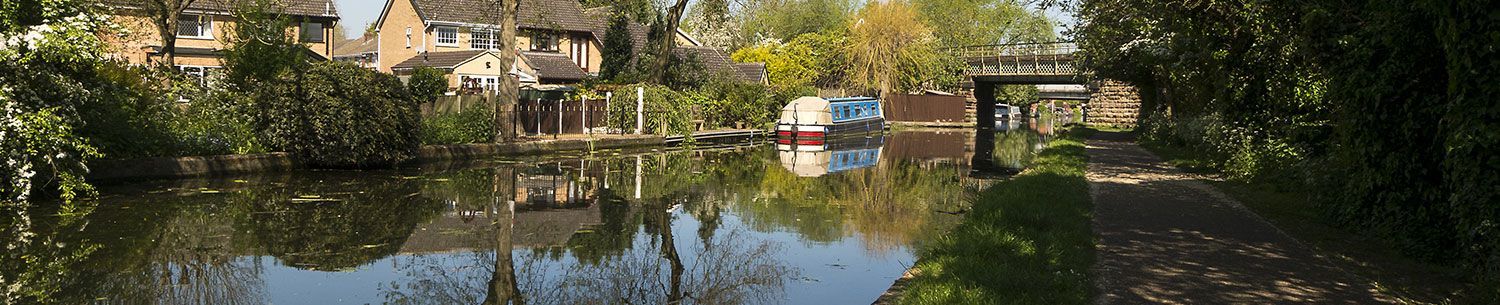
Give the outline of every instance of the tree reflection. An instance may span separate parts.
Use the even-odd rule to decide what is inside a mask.
[[[556,256],[536,251],[517,251],[515,236],[519,234],[551,234],[543,232],[519,232],[515,226],[517,215],[547,211],[516,211],[512,193],[514,173],[504,168],[497,170],[491,189],[492,207],[485,210],[485,217],[494,221],[488,247],[471,247],[469,253],[457,254],[432,253],[397,259],[397,265],[405,275],[384,292],[388,304],[680,304],[733,304],[767,302],[781,292],[788,277],[794,276],[795,271],[776,258],[780,248],[768,241],[753,241],[737,229],[724,234],[711,233],[699,243],[680,244],[673,229],[682,214],[670,212],[702,195],[690,189],[679,189],[668,195],[632,204],[605,188],[590,204],[616,207],[603,210],[619,216],[610,216],[592,232],[576,234],[568,243],[568,255]],[[527,230],[542,230],[559,228],[535,227]]]

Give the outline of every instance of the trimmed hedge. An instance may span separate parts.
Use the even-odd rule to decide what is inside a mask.
[[[309,70],[284,73],[272,81],[257,87],[255,93],[256,125],[260,140],[272,149],[295,154],[314,167],[357,168],[388,166],[411,158],[419,145],[420,119],[418,104],[396,77],[367,70],[348,63],[321,62],[311,65]]]

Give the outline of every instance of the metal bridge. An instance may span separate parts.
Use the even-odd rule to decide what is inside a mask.
[[[1050,42],[1046,43],[1025,43],[960,47],[949,49],[968,64],[964,74],[976,83],[1029,84],[1085,84],[1088,80],[1081,76],[1075,67],[1073,53],[1077,51],[1076,44],[1069,42]]]

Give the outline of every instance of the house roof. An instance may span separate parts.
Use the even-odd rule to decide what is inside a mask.
[[[337,7],[332,0],[282,0],[276,3],[281,6],[285,14],[299,16],[324,17],[338,19],[339,15]],[[225,0],[198,0],[189,5],[189,11],[198,11],[217,14],[228,14],[239,1]],[[109,6],[135,8],[142,8],[148,0],[104,0],[100,2]]]
[[[598,40],[602,42],[608,29],[611,10],[611,6],[602,6],[584,10],[585,15],[592,19],[595,28],[594,33]],[[648,44],[648,38],[650,29],[647,25],[632,21],[626,23],[631,37],[633,54],[641,54],[641,50]],[[692,43],[692,47],[700,46],[697,40],[679,28],[676,34]]]
[[[520,54],[532,68],[536,70],[539,78],[553,80],[581,80],[588,75],[565,54],[545,52],[521,52]]]
[[[417,55],[393,66],[393,70],[413,69],[421,67],[428,67],[448,69],[454,68],[472,59],[488,52],[485,50],[465,50],[461,51],[435,52],[429,52]]]
[[[371,37],[361,37],[339,42],[337,43],[333,52],[333,57],[339,57],[358,56],[370,53],[376,53],[378,50],[378,40]]]
[[[524,0],[519,3],[518,28],[545,29],[585,32],[593,32],[596,28],[595,21],[584,14],[580,2],[571,0]],[[492,24],[496,17],[495,10],[489,9],[497,2],[484,0],[410,0],[425,21],[478,24]]]
[[[762,62],[758,62],[754,63],[741,63],[733,64],[739,78],[748,82],[759,83],[765,83],[767,74],[766,64]]]

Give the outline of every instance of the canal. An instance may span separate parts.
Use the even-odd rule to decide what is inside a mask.
[[[881,137],[848,141],[822,148],[780,146],[770,143],[728,145],[702,144],[692,149],[601,151],[595,153],[422,165],[388,171],[310,171],[104,185],[93,209],[38,219],[39,229],[73,249],[86,249],[54,267],[62,303],[133,304],[471,304],[488,303],[565,304],[729,304],[733,303],[850,304],[871,302],[915,261],[915,251],[957,222],[968,204],[965,190],[1021,170],[1042,145],[1051,129],[1007,125],[977,137],[974,131],[893,131]]]

